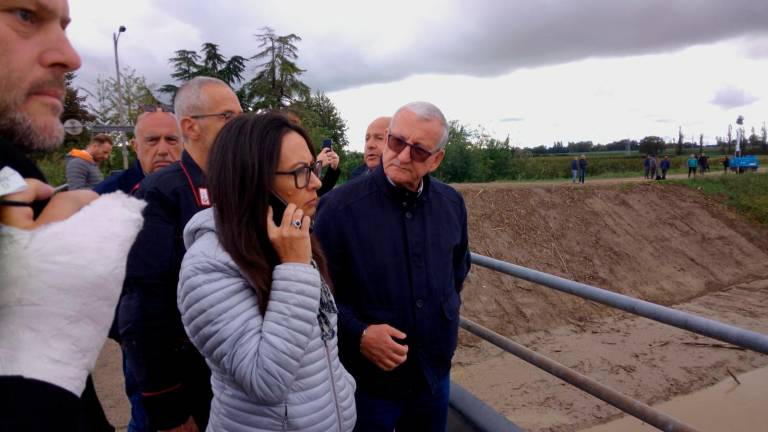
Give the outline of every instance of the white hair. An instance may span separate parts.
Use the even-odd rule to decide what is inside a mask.
[[[445,147],[449,138],[449,131],[448,124],[445,117],[439,108],[432,103],[421,101],[415,101],[407,104],[398,109],[390,122],[390,129],[392,129],[396,115],[403,110],[407,110],[417,115],[421,119],[430,121],[433,120],[440,122],[443,132],[438,142],[436,149],[440,149]]]
[[[203,88],[210,85],[221,85],[230,88],[225,82],[217,78],[202,76],[198,76],[184,83],[178,90],[175,96],[174,103],[174,111],[178,122],[184,117],[194,115],[207,114],[203,112],[207,106],[209,102],[203,92]]]

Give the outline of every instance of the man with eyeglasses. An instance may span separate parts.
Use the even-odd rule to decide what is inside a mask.
[[[381,165],[371,174],[334,190],[320,200],[314,230],[323,247],[334,284],[339,312],[339,343],[341,360],[357,381],[356,401],[358,418],[355,431],[388,431],[397,430],[444,431],[446,426],[451,361],[457,342],[461,288],[470,266],[467,231],[467,214],[463,199],[454,189],[428,175],[438,168],[444,156],[448,135],[447,121],[439,109],[428,102],[414,102],[400,108],[391,119]]]
[[[181,431],[201,431],[206,429],[211,402],[210,372],[203,358],[189,341],[183,327],[176,303],[176,292],[180,267],[185,250],[181,235],[183,228],[192,216],[210,205],[205,179],[208,156],[217,134],[228,120],[242,113],[238,98],[227,84],[215,78],[197,77],[182,85],[175,97],[174,109],[184,145],[180,160],[146,177],[135,194],[147,202],[144,225],[129,254],[123,293],[118,310],[118,328],[129,369],[133,372],[140,391],[151,429]]]

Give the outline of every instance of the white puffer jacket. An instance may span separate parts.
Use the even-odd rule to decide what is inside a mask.
[[[217,239],[212,209],[207,209],[195,215],[184,229],[184,239],[187,251],[182,264],[177,299],[184,326],[192,342],[205,357],[212,372],[213,399],[208,431],[351,431],[356,421],[354,397],[355,382],[338,360],[337,337],[323,342],[317,316],[319,308],[321,283],[318,271],[308,264],[281,264],[274,268],[270,299],[265,316],[260,313],[255,292],[245,280],[232,259],[222,248]],[[337,316],[330,316],[333,329],[337,329]]]

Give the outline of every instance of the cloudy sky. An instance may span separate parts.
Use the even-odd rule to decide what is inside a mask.
[[[203,42],[219,43],[225,55],[250,56],[258,50],[254,34],[267,25],[280,34],[294,33],[304,38],[299,44],[299,65],[307,70],[303,80],[314,89],[326,92],[347,122],[351,149],[361,150],[365,128],[374,117],[393,113],[400,106],[412,100],[428,100],[439,106],[448,117],[502,138],[508,135],[514,145],[529,147],[561,141],[591,140],[602,143],[647,135],[676,136],[679,125],[687,136],[703,134],[707,143],[724,134],[739,114],[744,116],[746,127],[759,129],[768,118],[768,0],[393,0],[377,3],[360,0],[293,0],[241,0],[196,2],[177,0],[69,0],[73,22],[68,33],[84,60],[78,84],[88,88],[98,76],[114,76],[112,34],[121,24],[128,28],[119,41],[121,65],[129,65],[157,85],[171,82],[168,60],[177,49],[198,49]]]

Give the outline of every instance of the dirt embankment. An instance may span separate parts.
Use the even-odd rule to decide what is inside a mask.
[[[469,209],[470,247],[479,253],[754,330],[768,332],[768,229],[750,224],[719,204],[687,188],[651,184],[574,187],[567,185],[520,188],[494,184],[459,186]],[[462,315],[467,317],[629,395],[651,404],[710,385],[728,376],[728,370],[737,373],[768,365],[768,357],[748,351],[725,349],[725,344],[620,312],[572,296],[475,266],[464,287]],[[462,331],[452,377],[526,429],[537,431],[575,431],[619,415],[616,410]]]
[[[768,277],[768,230],[749,224],[720,205],[689,189],[651,184],[582,188],[559,186],[519,189],[493,185],[458,187],[466,201],[469,213],[470,248],[478,253],[665,305],[674,305],[735,284]],[[475,266],[465,286],[462,314],[505,335],[514,335],[588,321],[612,313],[610,309]]]

